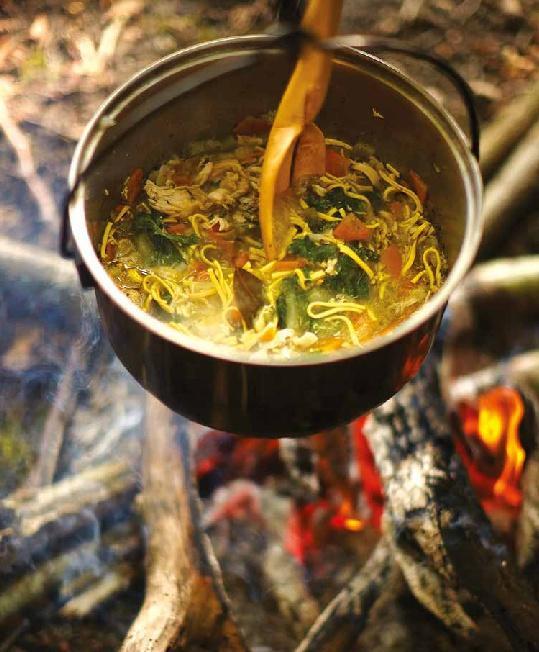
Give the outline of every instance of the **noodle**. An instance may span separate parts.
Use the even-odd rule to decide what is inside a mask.
[[[258,220],[258,187],[264,151],[264,139],[256,135],[192,144],[185,155],[171,158],[142,181],[135,201],[128,205],[124,198],[105,225],[97,252],[112,278],[143,309],[186,336],[209,339],[223,346],[274,356],[296,354],[359,346],[367,339],[390,330],[441,287],[446,274],[446,260],[424,206],[406,174],[370,155],[354,157],[355,147],[339,139],[325,138],[325,145],[331,153],[323,175],[300,178],[283,197],[290,216],[289,244],[283,260],[266,260]]]

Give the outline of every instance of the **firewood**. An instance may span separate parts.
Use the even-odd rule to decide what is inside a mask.
[[[523,572],[533,585],[536,594],[539,598],[539,566],[539,453],[537,449],[527,461],[522,480],[522,486],[524,498],[517,533],[517,560]]]
[[[198,497],[191,469],[189,438],[184,428],[179,433],[179,450],[175,443],[175,426],[172,413],[154,398],[148,396],[143,476],[144,480],[142,508],[148,532],[146,564],[146,593],[144,603],[122,646],[122,652],[132,652],[205,649],[248,652],[243,638],[231,616],[218,565],[207,537],[202,530]]]
[[[138,567],[131,563],[123,562],[111,566],[102,577],[91,583],[85,590],[68,601],[59,611],[59,615],[66,618],[77,619],[84,618],[112,597],[128,588],[136,575]]]
[[[326,607],[297,648],[295,652],[346,652],[352,648],[357,638],[366,625],[369,614],[373,606],[376,602],[394,567],[391,551],[386,541],[382,539],[366,564]]]
[[[539,176],[539,121],[537,121],[507,159],[503,165],[488,184],[485,192],[483,206],[484,230],[479,252],[479,256],[484,259],[493,255],[500,244],[511,223],[516,221],[521,214],[523,208],[530,200],[537,187],[537,180]]]
[[[461,463],[453,448],[448,417],[439,389],[437,368],[440,352],[437,346],[418,376],[394,397],[372,412],[365,425],[365,432],[368,437],[384,482],[386,501],[384,528],[390,538],[395,556],[413,593],[422,604],[457,633],[466,635],[475,627],[465,607],[471,597],[502,629],[514,650],[539,650],[539,605],[515,567],[507,550],[496,537],[488,520],[474,496]]]
[[[97,521],[113,511],[118,512],[121,507],[129,505],[136,491],[136,484],[133,471],[123,462],[101,464],[42,489],[27,489],[24,494],[18,492],[0,501],[0,546],[2,550],[2,564],[0,568],[0,576],[12,576],[32,565],[45,554],[56,553],[66,547],[68,540],[87,528],[94,529]]]
[[[11,620],[39,601],[56,594],[57,602],[63,601],[57,595],[60,588],[64,586],[65,578],[69,575],[89,577],[95,580],[107,571],[109,565],[134,555],[140,547],[140,537],[133,537],[121,523],[102,535],[75,545],[69,549],[49,558],[12,582],[4,582],[0,594],[0,629],[10,626]],[[63,588],[64,600],[72,596]]]
[[[65,368],[57,388],[56,394],[53,400],[45,421],[42,434],[37,462],[32,469],[25,484],[28,487],[41,487],[52,483],[55,475],[66,428],[70,421],[76,408],[78,396],[75,386],[76,375],[83,363],[85,347],[85,337],[79,337],[70,348]]]
[[[523,136],[539,117],[539,81],[534,81],[520,94],[505,107],[484,129],[481,138],[481,150],[480,165],[484,178],[489,177],[519,139]]]

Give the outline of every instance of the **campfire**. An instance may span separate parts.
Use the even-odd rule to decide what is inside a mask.
[[[339,652],[423,649],[497,652],[539,650],[539,362],[537,329],[539,261],[514,236],[507,248],[509,259],[496,259],[508,226],[521,218],[539,172],[536,83],[525,96],[517,98],[484,134],[481,166],[486,179],[485,232],[480,261],[451,300],[433,350],[415,378],[396,396],[349,425],[303,439],[259,440],[209,430],[170,412],[131,380],[115,358],[97,321],[94,298],[81,292],[74,268],[40,247],[14,241],[20,222],[10,218],[9,237],[0,236],[0,310],[4,325],[0,332],[0,471],[3,479],[0,514],[0,651],[68,650],[299,652]],[[10,102],[1,97],[0,122],[45,220],[50,245],[56,233],[54,198],[40,181],[41,165],[35,165],[22,128],[9,115]],[[110,26],[97,62],[104,67],[123,30],[141,10],[135,1],[110,10]],[[50,48],[44,17],[33,28],[37,54]],[[72,137],[82,126],[61,125],[51,105],[42,119]],[[40,117],[36,108],[24,103],[21,117],[33,128]],[[505,64],[519,70],[527,63],[511,49]],[[81,51],[88,71],[94,66],[89,37]],[[421,2],[404,2],[402,14],[422,14]],[[22,58],[20,42],[9,42],[3,55]],[[271,16],[265,2],[253,2],[250,12]],[[78,13],[85,3],[71,2],[66,11]],[[175,16],[173,32],[187,29]],[[480,45],[484,52],[493,52],[486,38]],[[471,11],[471,3],[461,3],[460,12]],[[439,19],[431,6],[425,15]],[[495,92],[483,81],[483,92]]]

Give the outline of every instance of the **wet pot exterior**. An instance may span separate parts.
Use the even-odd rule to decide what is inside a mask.
[[[96,248],[122,181],[134,167],[142,166],[147,172],[183,144],[194,139],[225,135],[240,118],[270,109],[276,103],[290,68],[290,62],[278,53],[269,54],[267,59],[196,88],[175,103],[143,121],[142,136],[132,129],[84,183],[70,212],[70,227],[81,261],[93,282],[104,327],[120,360],[138,381],[172,409],[193,420],[215,428],[250,436],[301,436],[348,422],[389,398],[418,371],[435,336],[448,296],[472,262],[480,237],[480,185],[477,167],[467,151],[465,140],[453,121],[409,80],[371,56],[347,50],[340,56],[328,102],[319,122],[332,136],[355,140],[361,138],[375,146],[380,156],[398,167],[413,167],[428,180],[440,234],[452,268],[445,286],[426,305],[395,330],[362,349],[269,364],[195,343],[155,320],[130,303],[108,277],[96,255]],[[197,47],[165,59],[119,90],[97,113],[80,142],[71,171],[71,183],[96,152],[104,151],[114,134],[113,122],[124,130],[154,97],[168,94],[171,80],[184,84],[212,58],[238,52],[252,54],[265,39],[257,36],[220,41]],[[372,97],[373,105],[351,107],[348,99]],[[405,119],[404,134],[392,138],[390,127]],[[373,114],[372,109],[384,115],[385,125]]]

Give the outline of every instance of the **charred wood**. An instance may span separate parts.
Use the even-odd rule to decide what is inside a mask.
[[[383,538],[365,565],[325,608],[298,647],[295,652],[345,652],[349,650],[365,627],[369,614],[389,578],[394,566],[391,549]]]
[[[154,398],[148,396],[144,461],[144,483],[142,507],[148,531],[146,563],[146,593],[144,603],[122,646],[123,652],[183,650],[207,649],[246,652],[247,648],[235,622],[231,616],[218,565],[212,551],[210,542],[202,530],[199,501],[192,475],[188,433],[183,428],[179,434],[179,448],[176,447],[173,414]]]
[[[462,635],[470,634],[474,627],[470,609],[472,601],[484,609],[502,629],[514,650],[539,650],[539,605],[515,567],[506,549],[496,538],[489,522],[476,501],[458,457],[454,454],[449,423],[439,391],[436,367],[440,353],[435,352],[417,377],[387,403],[373,411],[366,424],[365,429],[383,479],[386,498],[384,526],[393,548],[395,556],[412,591],[418,600],[449,627]]]

